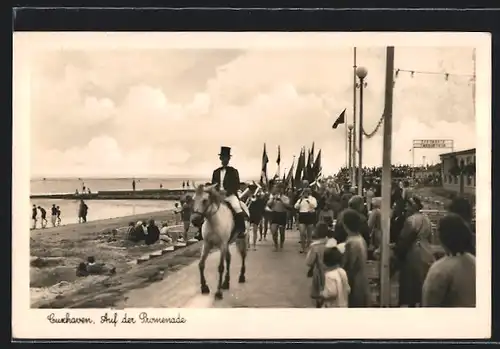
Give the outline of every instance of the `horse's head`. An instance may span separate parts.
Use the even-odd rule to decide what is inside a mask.
[[[191,221],[195,226],[199,227],[203,221],[204,218],[209,218],[214,212],[215,208],[213,209],[210,207],[217,206],[220,202],[220,197],[215,189],[216,185],[212,185],[208,186],[199,185],[196,190],[193,200],[193,212],[191,216]]]

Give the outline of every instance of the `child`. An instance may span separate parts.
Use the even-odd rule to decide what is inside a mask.
[[[311,245],[306,257],[306,264],[309,269],[307,276],[312,278],[311,283],[311,297],[315,302],[316,308],[321,308],[323,303],[321,295],[324,285],[325,266],[323,262],[325,246],[328,241],[330,231],[328,230],[328,226],[323,223],[318,223],[317,234],[318,240],[314,241]]]
[[[322,306],[326,308],[343,307],[348,307],[348,299],[350,291],[347,275],[344,269],[340,266],[342,261],[342,256],[345,248],[344,244],[337,244],[335,239],[330,239],[325,246],[323,259],[326,269],[324,287],[321,295],[324,301]]]
[[[61,213],[60,206],[55,207],[57,208],[57,225],[60,226],[61,224]]]

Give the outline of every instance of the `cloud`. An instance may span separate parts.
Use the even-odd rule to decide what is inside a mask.
[[[232,146],[234,155],[232,162],[244,178],[254,178],[259,176],[263,142],[267,144],[270,155],[269,173],[273,173],[277,146],[282,146],[282,171],[289,166],[301,147],[315,143],[316,149],[322,149],[324,173],[332,173],[345,164],[345,132],[343,126],[333,131],[331,125],[339,113],[346,107],[349,124],[352,118],[352,53],[348,50],[306,52],[302,51],[251,51],[231,56],[229,60],[217,59],[217,50],[205,52],[210,59],[180,59],[194,56],[173,51],[169,54],[172,64],[166,66],[147,54],[131,54],[115,62],[111,53],[96,55],[107,59],[98,60],[89,52],[84,63],[66,64],[63,72],[38,73],[33,80],[37,91],[32,102],[34,113],[32,117],[32,174],[97,175],[178,175],[209,176],[218,163],[217,154],[221,145]],[[442,76],[400,73],[394,86],[393,149],[393,163],[412,163],[411,149],[412,139],[433,138],[455,138],[455,149],[475,147],[475,139],[471,89],[466,78],[456,77],[445,81]],[[396,53],[396,68],[423,71],[440,71],[454,73],[469,73],[472,69],[467,49],[425,49],[397,48]],[[369,132],[373,130],[383,112],[385,84],[385,55],[383,49],[359,49],[358,64],[368,67],[364,103],[364,129]],[[380,164],[382,157],[381,129],[374,137],[364,141],[364,163],[371,166]],[[169,79],[169,86],[184,86],[183,99],[172,92],[172,88],[159,85],[154,71]],[[437,162],[442,151],[415,151],[415,162],[420,163],[424,154],[428,162]],[[185,77],[203,76],[189,90]],[[192,72],[214,72],[198,75]]]

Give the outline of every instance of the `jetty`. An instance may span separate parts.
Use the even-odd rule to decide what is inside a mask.
[[[98,191],[94,193],[57,193],[35,194],[30,195],[30,199],[53,199],[76,200],[84,199],[87,200],[178,200],[186,195],[194,195],[195,189],[144,189],[140,190],[116,190]]]

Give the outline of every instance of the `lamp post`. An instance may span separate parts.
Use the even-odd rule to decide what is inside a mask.
[[[362,189],[363,185],[362,167],[363,143],[363,94],[365,82],[364,81],[368,73],[367,69],[363,67],[356,67],[356,74],[360,81],[359,85],[360,89],[360,94],[359,117],[359,158],[358,172],[359,170],[358,177],[358,195],[362,195],[363,193]]]
[[[348,127],[348,152],[349,156],[348,160],[349,172],[350,179],[352,184],[354,184],[355,180],[354,169],[353,164],[354,160],[355,162],[352,150],[352,143],[353,129],[354,125],[350,124],[346,127]]]

